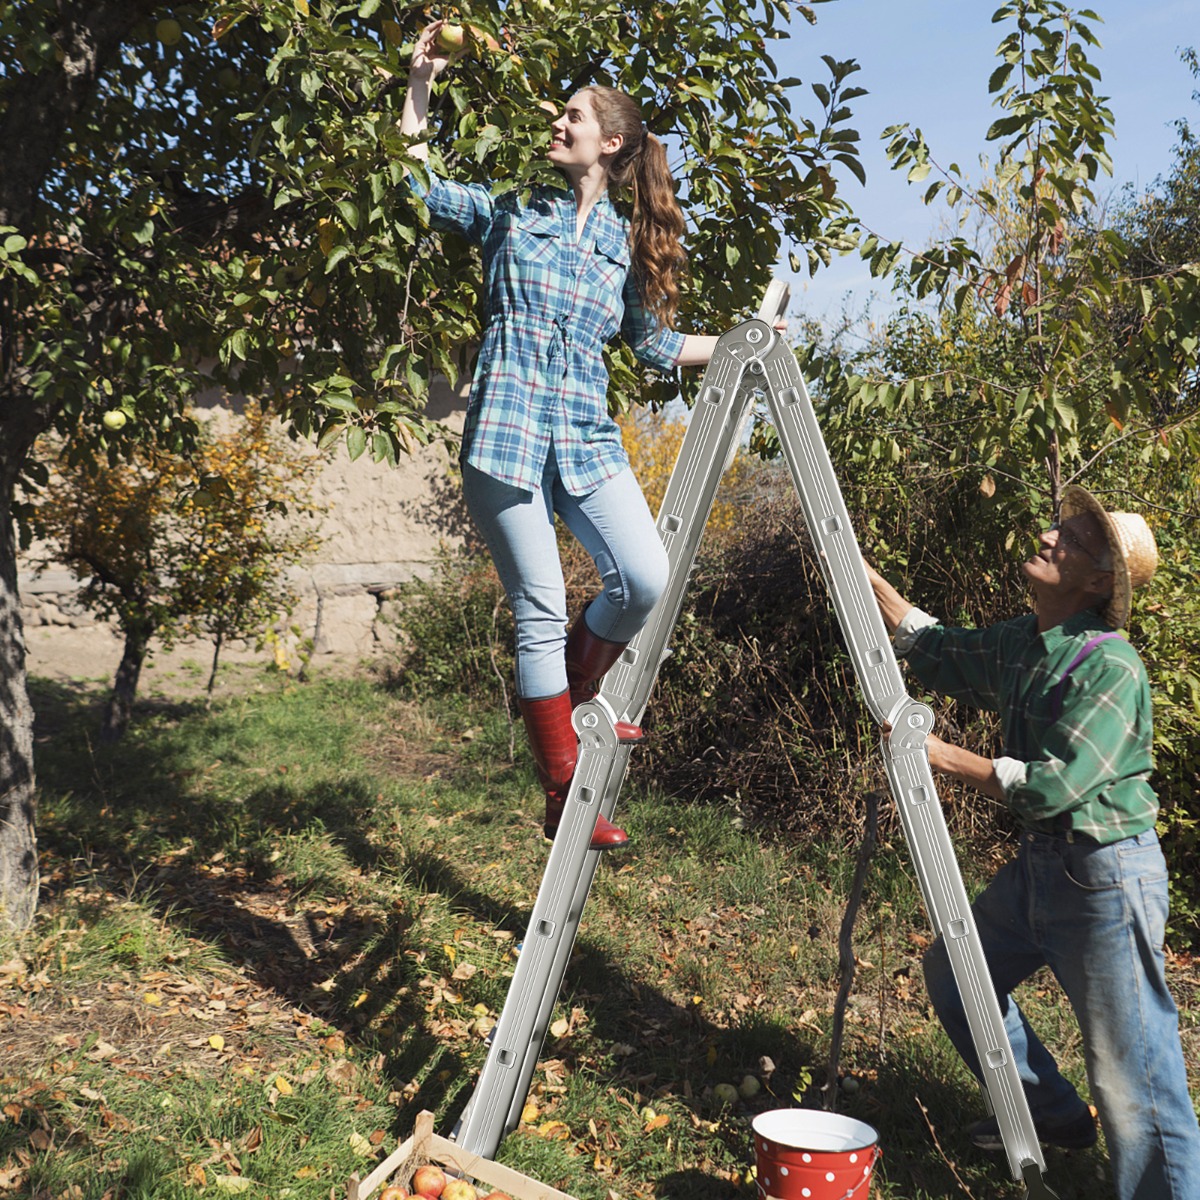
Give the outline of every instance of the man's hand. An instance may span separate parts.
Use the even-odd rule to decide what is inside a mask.
[[[976,788],[992,798],[1001,802],[1005,801],[1004,789],[996,773],[992,760],[950,743],[931,733],[926,738],[925,745],[931,768],[938,773],[946,775]]]
[[[1003,787],[995,771],[992,760],[945,741],[936,735],[931,733],[926,736],[925,747],[931,768],[936,773],[947,775],[982,791],[990,797],[1003,803],[1006,799]],[[881,729],[885,736],[891,733],[892,727],[889,722],[882,722]]]

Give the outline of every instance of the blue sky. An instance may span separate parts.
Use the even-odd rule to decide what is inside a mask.
[[[998,4],[988,0],[839,0],[816,6],[817,26],[795,19],[791,41],[774,44],[780,75],[796,75],[808,83],[829,78],[820,55],[857,59],[862,69],[852,79],[871,93],[852,102],[868,181],[864,188],[847,173],[841,187],[860,217],[881,235],[921,244],[947,212],[944,205],[927,208],[920,202],[925,186],[910,186],[888,168],[879,134],[887,125],[907,121],[922,129],[936,159],[977,174],[979,155],[990,149],[983,137],[996,114],[987,91],[987,79],[997,64],[995,49],[1009,27],[990,23]],[[1104,19],[1093,27],[1104,47],[1089,54],[1102,75],[1100,94],[1109,96],[1117,134],[1111,146],[1114,178],[1099,180],[1098,195],[1129,182],[1144,188],[1169,169],[1175,139],[1173,120],[1186,115],[1200,125],[1200,108],[1191,97],[1199,85],[1178,57],[1180,47],[1200,46],[1200,0],[1093,0],[1090,6]],[[792,276],[792,311],[833,319],[848,294],[850,308],[860,310],[875,285],[858,257],[840,259],[813,279]],[[809,91],[803,112],[816,110]]]

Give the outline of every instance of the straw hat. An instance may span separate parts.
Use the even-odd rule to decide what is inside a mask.
[[[1078,485],[1068,485],[1063,494],[1060,519],[1064,520],[1079,514],[1090,513],[1098,520],[1105,535],[1113,565],[1113,594],[1102,614],[1105,620],[1115,628],[1122,628],[1128,620],[1133,589],[1143,586],[1152,578],[1158,563],[1158,552],[1153,534],[1142,516],[1135,513],[1107,511],[1093,495]]]

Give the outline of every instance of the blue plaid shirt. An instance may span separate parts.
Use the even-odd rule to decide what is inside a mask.
[[[608,414],[603,344],[620,335],[640,360],[664,372],[675,368],[685,340],[683,334],[658,326],[642,305],[633,278],[627,225],[605,194],[589,213],[582,238],[576,239],[577,206],[570,190],[537,189],[525,205],[512,193],[496,198],[487,186],[435,179],[423,197],[435,226],[457,230],[483,248],[486,324],[463,431],[462,460],[490,476],[531,492],[539,490],[551,447],[564,485],[572,495],[586,495],[629,466],[619,428]]]

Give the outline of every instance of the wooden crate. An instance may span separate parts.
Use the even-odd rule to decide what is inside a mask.
[[[413,1134],[364,1178],[353,1175],[348,1185],[347,1200],[366,1200],[391,1181],[407,1188],[417,1167],[434,1162],[453,1174],[462,1176],[495,1190],[506,1192],[515,1200],[575,1200],[571,1196],[484,1157],[467,1152],[451,1141],[433,1133],[433,1113],[423,1110],[417,1117]]]

